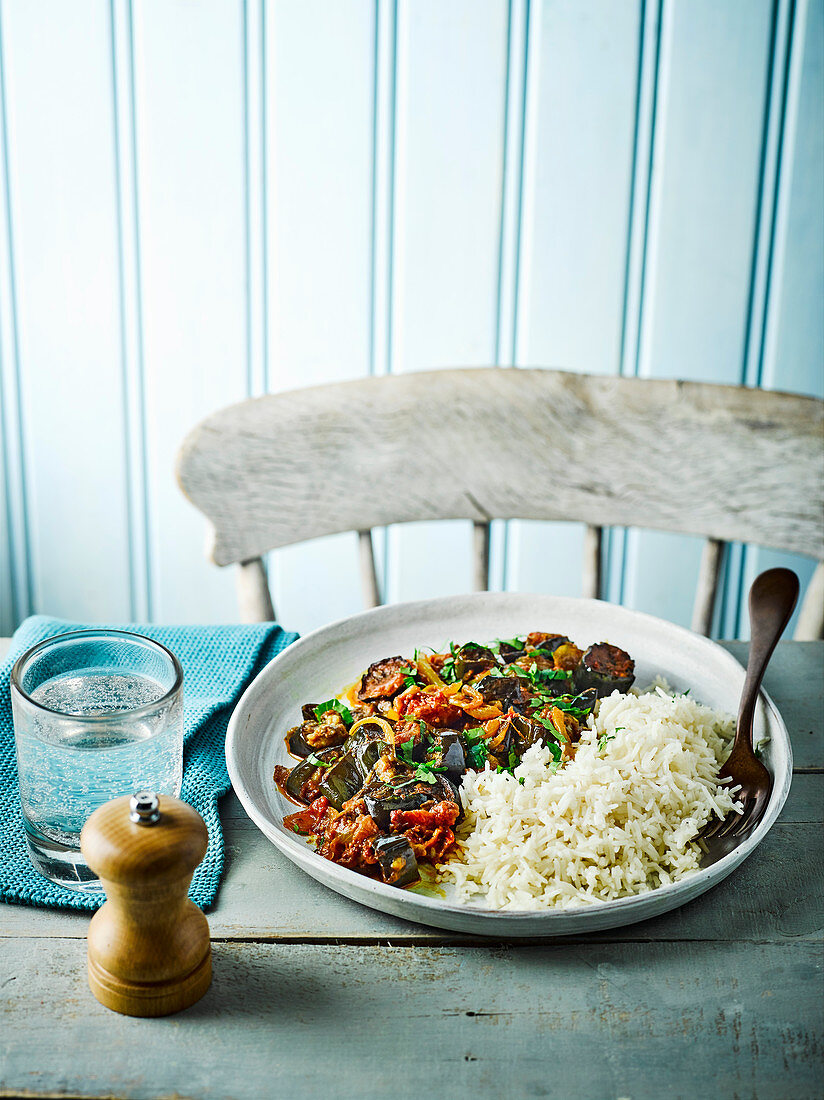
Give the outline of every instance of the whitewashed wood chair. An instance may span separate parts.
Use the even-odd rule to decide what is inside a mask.
[[[499,519],[578,521],[586,525],[583,596],[600,596],[602,528],[632,526],[706,537],[694,607],[692,629],[709,633],[725,541],[737,540],[810,556],[819,562],[801,609],[796,638],[820,637],[824,616],[824,402],[814,398],[739,387],[660,380],[591,376],[548,369],[461,369],[371,378],[261,397],[221,410],[200,423],[185,439],[178,458],[178,478],[183,491],[214,525],[211,558],[217,565],[237,564],[241,613],[246,622],[275,618],[261,556],[268,550],[343,531],[359,531],[365,604],[380,603],[372,545],[371,528],[412,521],[466,519],[475,524],[475,589],[488,588],[490,520]]]

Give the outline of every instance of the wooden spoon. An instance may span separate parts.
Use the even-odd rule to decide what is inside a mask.
[[[735,796],[743,805],[743,813],[730,812],[723,820],[709,823],[699,836],[706,849],[703,865],[711,864],[736,847],[741,840],[752,832],[765,812],[772,786],[772,776],[756,756],[753,747],[753,723],[758,694],[768,662],[793,612],[799,593],[799,580],[795,573],[786,568],[773,568],[759,575],[752,584],[749,595],[749,611],[751,626],[751,637],[746,675],[741,697],[733,745],[730,755],[719,771],[719,778],[742,788]]]

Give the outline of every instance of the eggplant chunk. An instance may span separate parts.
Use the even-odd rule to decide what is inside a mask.
[[[290,770],[284,785],[287,794],[294,799],[308,804],[315,798],[324,774],[333,767],[342,755],[340,747],[332,747],[312,754],[312,760],[306,759]]]
[[[519,756],[534,744],[544,740],[545,728],[537,720],[518,714],[511,714],[507,716],[513,731],[521,742],[517,750]]]
[[[441,735],[440,740],[441,766],[445,768],[444,777],[456,787],[460,786],[467,769],[466,749],[462,734],[455,732],[448,732]]]
[[[437,773],[447,780],[456,790],[461,784],[468,767],[467,758],[467,747],[463,734],[457,731],[449,730],[444,730],[433,734],[431,740],[431,749],[427,757],[427,762],[438,769]]]
[[[496,665],[495,655],[490,649],[473,642],[467,642],[456,650],[454,656],[454,662],[455,672],[459,679],[465,680],[484,672]]]
[[[517,646],[510,646],[508,641],[501,641],[498,646],[498,656],[501,660],[501,664],[511,664],[526,653],[526,649],[518,649]]]
[[[593,710],[599,694],[595,688],[586,688],[571,700],[571,706],[582,712],[578,717],[579,721],[585,724],[589,715]]]
[[[319,785],[320,793],[326,797],[332,807],[336,810],[341,810],[343,804],[355,796],[363,785],[363,777],[351,755],[345,754],[327,771]]]
[[[575,684],[577,691],[595,687],[598,696],[606,696],[614,691],[625,692],[633,685],[635,668],[633,659],[624,651],[616,646],[601,642],[590,646],[582,658],[575,672]]]
[[[406,678],[410,673],[411,666],[407,660],[400,656],[396,656],[383,659],[370,665],[362,677],[357,693],[358,700],[366,701],[390,699],[402,689]]]
[[[287,732],[286,738],[288,750],[294,756],[305,758],[313,751],[311,747],[306,741],[304,735],[304,726],[306,723],[300,725],[292,728]]]
[[[362,728],[354,736],[349,738],[345,744],[346,751],[351,756],[364,779],[368,776],[382,754],[390,752],[391,748],[388,744],[377,736],[377,731],[367,728]]]
[[[386,783],[371,784],[364,789],[363,796],[368,811],[380,830],[387,830],[390,826],[390,814],[396,810],[414,810],[434,801],[456,801],[454,789],[438,775],[434,784],[418,781],[411,781],[401,786],[396,786]]]
[[[400,887],[419,881],[420,877],[416,858],[407,837],[398,835],[389,835],[374,841],[374,848],[383,879],[387,884]]]
[[[343,744],[348,735],[347,727],[341,715],[332,709],[323,714],[322,721],[308,720],[289,730],[287,734],[287,743],[290,751],[293,755],[306,757],[309,753],[326,748]]]
[[[525,706],[527,702],[522,690],[520,676],[514,675],[490,676],[483,677],[475,686],[487,704],[498,703],[504,712],[511,707],[517,709]]]
[[[540,649],[551,654],[562,645],[567,645],[571,644],[570,639],[566,635],[551,634],[540,632],[532,632],[527,637],[527,645],[534,649]]]

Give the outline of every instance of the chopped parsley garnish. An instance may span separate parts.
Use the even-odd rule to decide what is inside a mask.
[[[418,686],[418,678],[417,668],[402,668],[397,671],[404,675],[403,689]]]
[[[412,738],[396,743],[396,754],[407,763],[413,764],[412,755],[415,746]]]
[[[531,680],[532,678],[529,673],[515,664],[511,664],[507,666],[507,671],[503,675],[513,674],[523,679]]]
[[[546,746],[550,751],[553,757],[553,764],[557,767],[561,759],[563,750],[560,744],[555,741],[545,741]]]
[[[561,669],[549,668],[551,669],[538,669],[534,674],[534,678],[539,683],[547,683],[557,681],[571,682],[573,674],[569,671]]]
[[[603,751],[607,743],[615,738],[615,734],[607,734],[605,733],[600,736],[598,740],[598,751],[601,752]]]
[[[488,747],[486,741],[482,739],[478,739],[468,744],[469,756],[476,770],[482,770],[486,762],[488,755]]]
[[[546,718],[542,719],[538,718],[537,721],[552,734],[555,739],[566,742],[568,739],[563,732],[559,731],[552,721]]]
[[[436,780],[436,774],[445,772],[447,770],[445,766],[435,766],[431,763],[425,762],[416,767],[415,776],[416,779],[431,785],[435,784]]]
[[[445,683],[450,684],[457,683],[459,679],[455,668],[456,652],[456,648],[453,642],[449,642],[449,655],[445,660],[439,674],[441,678]]]
[[[314,713],[317,720],[321,721],[323,715],[330,711],[335,711],[340,715],[347,726],[353,724],[353,716],[350,710],[337,699],[331,699],[314,707]]]
[[[595,699],[587,697],[582,693],[578,696],[563,695],[552,698],[552,704],[563,712],[568,714],[580,721],[585,721],[594,708]]]
[[[464,730],[464,736],[470,745],[486,738],[486,732],[484,728],[479,726]]]
[[[327,762],[322,760],[314,753],[310,753],[306,758],[306,761],[316,767],[328,768],[333,766],[336,761]]]

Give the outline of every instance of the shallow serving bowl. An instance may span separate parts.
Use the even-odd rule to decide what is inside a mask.
[[[733,871],[759,845],[775,821],[788,795],[792,771],[791,749],[786,728],[772,701],[763,693],[756,716],[755,743],[767,741],[762,756],[775,781],[766,812],[755,831],[721,860],[676,883],[633,897],[565,910],[497,911],[455,901],[451,886],[444,887],[446,897],[431,897],[382,884],[317,856],[304,840],[283,827],[282,818],[298,808],[282,796],[271,778],[275,764],[295,765],[283,742],[287,730],[299,722],[302,703],[330,698],[356,679],[372,661],[428,646],[438,649],[449,640],[485,642],[541,630],[567,634],[581,648],[606,640],[628,651],[636,662],[636,685],[645,686],[659,673],[675,688],[712,707],[736,714],[745,671],[724,649],[707,639],[657,618],[599,601],[504,593],[479,593],[376,608],[314,631],[291,646],[264,668],[241,697],[229,724],[226,745],[227,766],[235,791],[253,822],[289,859],[326,886],[369,907],[421,923],[470,933],[502,937],[566,935],[622,926],[666,912],[702,894]]]

